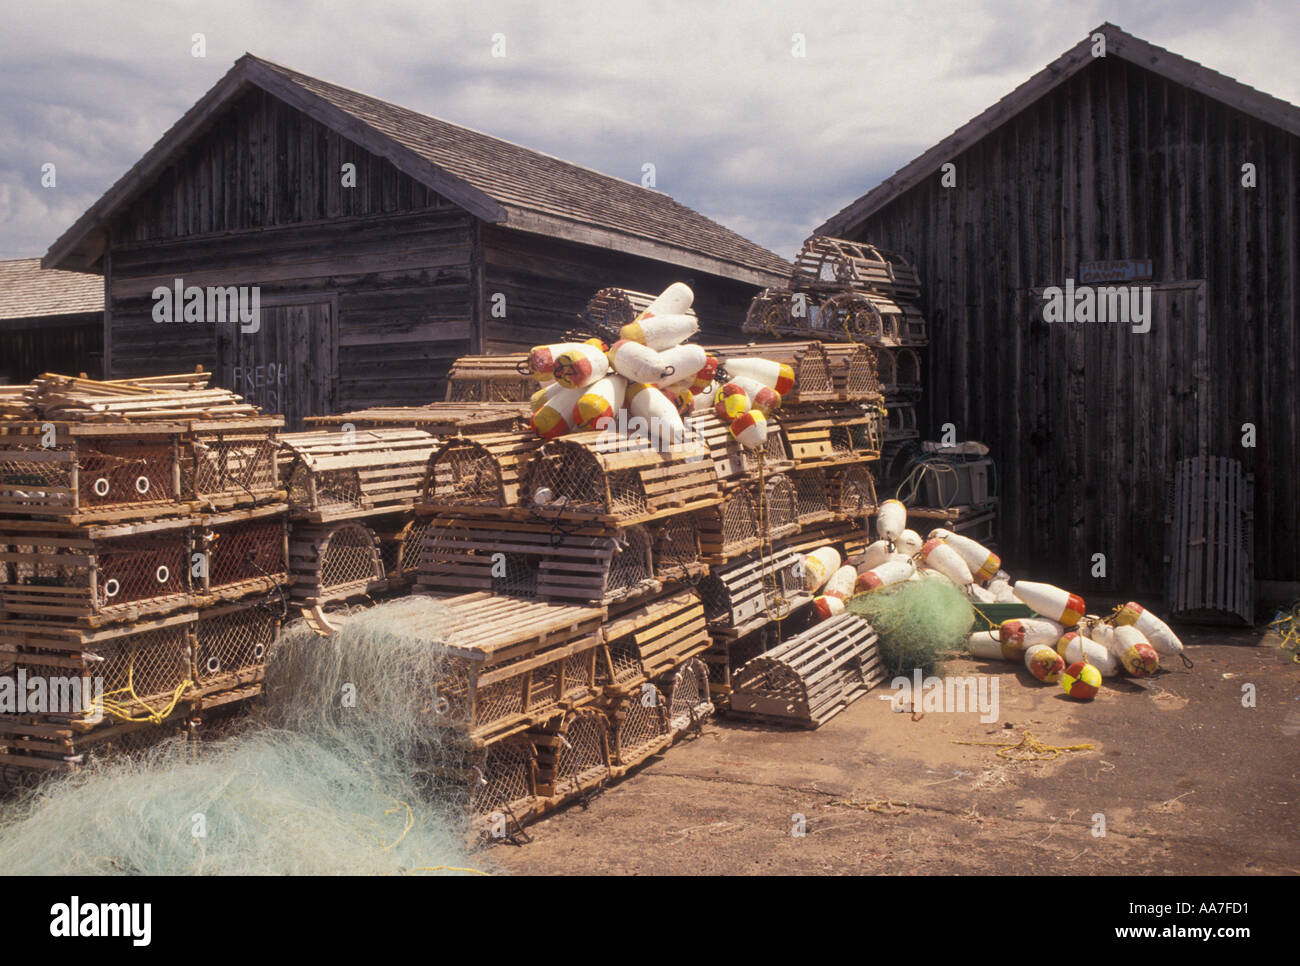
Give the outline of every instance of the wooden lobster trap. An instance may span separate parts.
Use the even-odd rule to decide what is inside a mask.
[[[898,345],[902,338],[902,309],[882,296],[848,292],[826,297],[820,304],[816,318],[817,329],[828,337],[840,341],[856,342],[878,347]]]
[[[828,492],[836,518],[864,518],[875,513],[878,503],[874,479],[865,462],[831,468],[827,471]]]
[[[839,405],[801,406],[783,416],[782,426],[795,466],[804,469],[879,458],[881,442],[881,419],[879,407],[871,404],[847,403]]]
[[[279,632],[282,615],[279,609],[263,601],[225,604],[200,610],[194,627],[194,681],[196,697],[245,686],[262,680],[267,659]]]
[[[767,288],[752,299],[742,326],[742,331],[748,334],[765,335],[772,337],[779,337],[794,333],[804,334],[809,327],[807,318],[795,319],[793,315],[793,293],[785,289]]]
[[[708,569],[701,556],[701,535],[698,514],[688,514],[675,515],[646,525],[651,541],[653,572],[655,579],[662,582],[691,580],[700,576]]]
[[[785,620],[794,610],[812,600],[796,574],[800,555],[791,549],[783,548],[769,552],[760,551],[738,559],[724,566],[710,568],[711,572],[699,585],[705,615],[714,639],[720,636],[739,637],[770,622]]]
[[[837,396],[828,358],[820,341],[789,341],[783,342],[720,345],[707,347],[708,353],[720,359],[725,370],[725,360],[729,358],[761,358],[789,365],[794,372],[794,386],[782,397],[783,405],[803,401],[833,400]]]
[[[430,669],[426,680],[412,683],[432,711],[431,726],[460,732],[472,745],[484,745],[547,721],[563,709],[590,701],[598,694],[597,678],[603,609],[506,598],[484,593],[470,593],[441,599],[447,611],[439,626],[414,629],[430,638]]]
[[[697,512],[702,559],[711,564],[722,563],[759,547],[763,539],[760,523],[758,503],[753,488],[739,483],[726,489],[721,503]]]
[[[810,525],[797,533],[780,541],[779,546],[782,550],[802,555],[825,546],[831,546],[838,550],[844,560],[862,552],[871,541],[866,521],[862,519],[848,519]]]
[[[553,806],[565,800],[596,788],[611,777],[609,720],[603,712],[594,708],[578,708],[555,718],[545,726],[529,733],[537,749],[538,796],[545,800],[544,805]]]
[[[710,696],[716,710],[725,710],[728,704],[735,672],[749,660],[779,643],[783,626],[776,623],[767,623],[743,636],[714,635],[709,649],[700,656],[707,668]]]
[[[537,388],[537,384],[528,371],[528,353],[511,353],[499,355],[470,355],[457,358],[449,370],[446,397],[448,402],[526,402]]]
[[[185,425],[174,423],[130,425],[48,421],[0,422],[0,516],[37,517],[75,525],[93,522],[112,522],[188,511],[182,486],[181,457]]]
[[[869,244],[815,234],[806,240],[795,258],[790,287],[796,290],[814,292],[833,292],[847,289],[864,292],[879,292],[914,300],[920,296],[920,282],[915,267],[900,254],[886,251]]]
[[[916,406],[913,401],[896,398],[889,403],[886,410],[882,436],[882,442],[895,442],[903,440],[919,438],[919,432]]]
[[[517,507],[521,500],[521,489],[529,462],[544,442],[531,431],[449,438],[434,450],[428,457],[417,507],[421,512],[438,513],[459,512],[468,509],[485,512]]]
[[[535,745],[524,736],[511,736],[475,751],[464,776],[469,785],[468,806],[475,830],[495,837],[504,837],[535,810],[537,802],[537,753]]]
[[[819,727],[882,681],[886,673],[878,651],[878,638],[870,624],[857,615],[845,612],[830,618],[749,661],[735,673],[729,706],[732,715],[780,724],[812,728]]]
[[[371,524],[380,541],[380,554],[388,590],[399,590],[413,585],[417,581],[421,546],[433,518],[425,517],[414,517],[407,512],[389,517],[380,517]]]
[[[838,516],[838,501],[833,502],[832,493],[826,469],[812,469],[798,470],[790,474],[796,493],[796,509],[798,521],[801,527],[808,524],[830,520]]]
[[[684,420],[688,435],[696,434],[707,446],[719,480],[724,482],[754,476],[758,470],[759,454],[745,449],[738,443],[725,424],[711,410],[689,416]],[[774,416],[768,420],[768,434],[761,453],[765,471],[771,473],[783,472],[793,466],[778,419]]]
[[[668,671],[707,649],[710,642],[703,603],[700,597],[690,591],[680,591],[646,602],[612,607],[604,629],[605,647],[603,657],[604,664],[599,679],[610,691],[621,692]]]
[[[307,607],[317,607],[325,604],[378,593],[388,588],[388,577],[383,560],[380,538],[367,524],[357,520],[346,520],[327,523],[296,522],[291,526],[290,547],[290,565],[293,575],[292,595],[295,603]]]
[[[104,720],[99,726],[85,730],[39,716],[7,716],[0,723],[0,791],[31,787],[48,775],[76,771],[95,760],[137,754],[188,731],[188,713],[183,709],[175,712],[161,722]]]
[[[193,604],[191,578],[191,535],[184,518],[150,523],[74,526],[22,520],[7,521],[0,537],[0,616],[7,620],[20,618],[69,623],[89,627],[177,610]]]
[[[625,525],[645,522],[710,506],[721,498],[721,490],[708,447],[699,439],[688,439],[662,453],[655,450],[647,439],[623,437],[612,433],[592,432],[559,438],[543,445],[528,467],[526,490],[535,504],[527,511],[564,521],[585,521]]]
[[[617,329],[632,322],[647,309],[655,296],[634,290],[616,287],[608,287],[600,290],[589,300],[582,315],[582,320],[597,331],[603,331],[611,338],[617,337]],[[697,314],[689,306],[684,313],[693,317]]]
[[[855,343],[824,343],[823,348],[826,353],[836,394],[840,400],[861,401],[876,401],[882,396],[882,389],[877,356],[888,350],[874,350],[867,345]]]
[[[217,599],[232,600],[247,596],[272,592],[289,583],[288,529],[283,505],[206,516],[195,531],[191,575],[196,595]]]
[[[477,590],[518,597],[531,597],[588,603],[608,603],[659,590],[662,584],[655,576],[650,532],[638,525],[610,531],[569,532],[546,522],[440,517],[432,519],[420,553],[418,588],[427,593]]]
[[[464,434],[506,432],[527,429],[531,421],[531,410],[527,400],[520,402],[437,402],[415,407],[376,407],[339,414],[307,417],[305,423],[314,428],[351,428],[355,430],[384,429],[419,429],[435,437],[446,437]]]
[[[922,391],[921,359],[915,348],[905,347],[877,349],[882,392],[888,397],[904,396],[911,397],[919,395]]]
[[[203,510],[212,511],[282,501],[285,497],[278,471],[276,433],[284,424],[283,416],[252,417],[228,421],[195,421],[182,451],[182,470],[187,490]]]
[[[611,764],[610,777],[620,777],[633,767],[664,750],[673,742],[674,734],[670,722],[667,698],[656,685],[646,681],[639,689],[616,699],[606,710],[609,721],[608,735]]]
[[[661,687],[666,696],[669,730],[676,735],[697,727],[716,710],[711,698],[708,666],[698,658],[690,658],[661,679]]]
[[[417,429],[371,429],[367,430],[317,431],[281,435],[280,463],[289,492],[290,511],[293,517],[318,523],[392,513],[410,508],[420,493],[427,462],[438,441],[428,433]]]
[[[756,484],[755,495],[758,506],[760,530],[765,539],[776,539],[797,532],[800,527],[798,493],[790,477],[785,475],[778,475],[765,479],[760,498]]]

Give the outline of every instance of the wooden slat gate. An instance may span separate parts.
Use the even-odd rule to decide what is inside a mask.
[[[1179,461],[1173,474],[1168,505],[1167,530],[1169,569],[1166,600],[1171,613],[1177,616],[1198,616],[1235,615],[1250,624],[1253,620],[1253,479],[1235,459],[1202,456]]]

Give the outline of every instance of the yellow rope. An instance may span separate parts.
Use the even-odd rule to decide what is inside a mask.
[[[194,681],[187,676],[175,690],[169,702],[163,709],[155,709],[137,694],[134,687],[134,665],[138,650],[138,645],[132,647],[128,663],[127,686],[107,692],[102,697],[102,706],[105,714],[118,720],[131,723],[149,722],[158,725],[162,724],[174,711],[185,692],[194,687]],[[110,696],[127,695],[131,701],[124,703],[110,700]],[[147,712],[140,717],[133,713],[134,705],[142,706]]]
[[[491,874],[475,868],[440,865],[441,866],[419,867],[407,871],[405,874],[412,875],[418,872],[424,872],[447,871],[472,873],[479,876],[490,877]]]
[[[998,747],[997,756],[1013,762],[1052,760],[1064,752],[1096,750],[1093,744],[1088,743],[1064,746],[1056,746],[1043,743],[1026,729],[1018,742],[982,742],[958,740],[954,739],[953,743],[962,745]]]

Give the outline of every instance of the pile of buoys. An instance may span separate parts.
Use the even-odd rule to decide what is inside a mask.
[[[982,603],[1021,603],[1035,615],[1001,622],[997,627],[968,635],[968,650],[973,656],[991,660],[1022,661],[1033,676],[1045,682],[1059,682],[1069,696],[1087,701],[1096,696],[1103,680],[1118,673],[1141,678],[1160,671],[1160,656],[1180,655],[1189,666],[1181,641],[1165,622],[1135,602],[1127,603],[1107,619],[1088,614],[1083,597],[1053,584],[1011,579],[998,556],[973,539],[942,528],[932,529],[924,540],[907,526],[907,508],[899,500],[885,500],[878,508],[876,520],[877,540],[847,562],[856,568],[855,593],[870,593],[906,580],[945,579],[969,595],[977,608]]]
[[[767,439],[767,418],[780,407],[782,395],[794,386],[794,373],[790,366],[762,358],[719,359],[709,355],[703,347],[686,341],[698,332],[698,321],[688,313],[695,296],[688,286],[677,281],[659,294],[635,320],[622,327],[612,346],[594,338],[586,341],[537,346],[529,352],[528,369],[542,387],[531,399],[533,430],[546,440],[584,429],[623,431],[629,435],[645,433],[660,451],[685,437],[683,417],[711,405],[741,445],[752,449],[762,447]]]

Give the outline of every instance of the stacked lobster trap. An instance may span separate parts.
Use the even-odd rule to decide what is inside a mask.
[[[48,374],[33,381],[0,420],[0,664],[45,697],[0,717],[0,778],[17,785],[37,775],[76,768],[91,752],[139,746],[197,720],[203,711],[257,694],[268,651],[278,632],[288,574],[284,495],[276,470],[274,433],[284,421],[263,414],[228,391],[207,389],[206,372],[169,377],[103,382]]]

